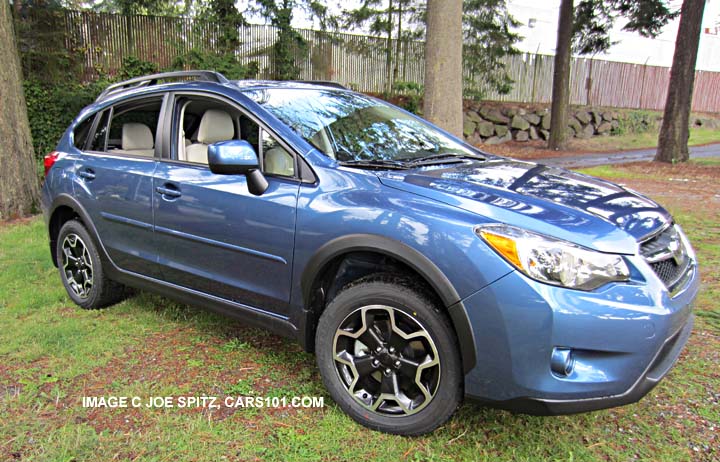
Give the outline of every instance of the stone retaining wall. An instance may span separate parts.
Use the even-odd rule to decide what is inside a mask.
[[[472,103],[465,108],[463,133],[466,140],[473,144],[498,144],[513,140],[521,142],[532,140],[548,140],[551,117],[549,107],[539,107],[493,104],[482,104]],[[661,114],[653,112],[594,108],[571,108],[567,127],[569,138],[586,139],[595,136],[607,136],[632,131],[640,131],[657,130],[661,123]],[[720,119],[705,117],[694,117],[690,119],[693,125],[720,129]]]

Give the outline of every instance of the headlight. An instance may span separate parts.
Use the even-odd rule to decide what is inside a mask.
[[[533,279],[550,284],[576,289],[591,290],[613,281],[624,281],[629,279],[629,270],[622,256],[593,251],[568,242],[507,225],[487,225],[475,227],[475,232],[497,252],[518,269]]]
[[[684,246],[686,254],[691,261],[696,261],[696,255],[694,250],[687,236],[679,225],[675,224],[675,228]]]

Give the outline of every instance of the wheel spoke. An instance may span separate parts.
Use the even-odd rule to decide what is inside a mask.
[[[364,377],[371,374],[377,370],[373,365],[373,358],[369,356],[364,356],[360,357],[356,357],[353,359],[353,363],[357,372],[360,377]]]
[[[71,262],[76,265],[78,261],[77,257],[74,256],[71,249],[68,247],[63,247],[63,252],[66,258],[66,265]]]
[[[370,350],[374,350],[379,347],[382,347],[383,343],[381,339],[373,329],[367,329],[358,337]]]
[[[394,402],[404,414],[409,414],[413,413],[413,402],[400,388],[397,377],[394,373],[384,375],[381,384],[381,393],[376,400],[372,407],[375,410],[379,409],[382,404],[388,401]]]
[[[399,372],[403,375],[415,381],[419,364],[418,363],[405,358],[400,358],[400,363]]]
[[[92,275],[91,275],[89,270],[87,269],[82,271],[84,279],[83,287],[87,292],[92,286]]]
[[[395,350],[400,351],[404,350],[408,343],[405,339],[401,337],[395,329],[391,329],[391,330],[387,338],[387,342],[389,346],[392,346]]]
[[[91,270],[92,270],[92,260],[86,248],[82,255],[82,260],[85,265]]]
[[[385,394],[389,394],[394,396],[398,395],[399,389],[397,377],[393,372],[389,374],[383,374],[381,385],[381,393]]]

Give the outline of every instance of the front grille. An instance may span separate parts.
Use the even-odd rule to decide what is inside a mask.
[[[679,265],[673,260],[664,260],[650,265],[653,270],[668,288],[670,287],[682,277],[688,265]]]
[[[676,227],[671,226],[640,244],[640,253],[646,260],[656,274],[668,289],[672,290],[677,283],[682,279],[689,269],[691,262],[684,244]]]
[[[652,257],[654,255],[667,250],[673,237],[677,233],[673,233],[674,228],[670,227],[649,239],[641,244],[640,251],[641,255],[647,259]]]

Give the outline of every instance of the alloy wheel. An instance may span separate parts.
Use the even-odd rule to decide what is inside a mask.
[[[359,308],[346,317],[336,331],[333,342],[333,354],[337,372],[348,393],[367,409],[388,416],[400,416],[414,414],[429,404],[438,390],[441,364],[436,346],[426,329],[410,315],[399,309],[382,305],[372,305]]]
[[[77,234],[71,233],[66,236],[62,243],[62,260],[63,270],[68,284],[73,292],[81,299],[86,299],[89,295],[93,285],[93,268],[91,256],[85,243]]]

